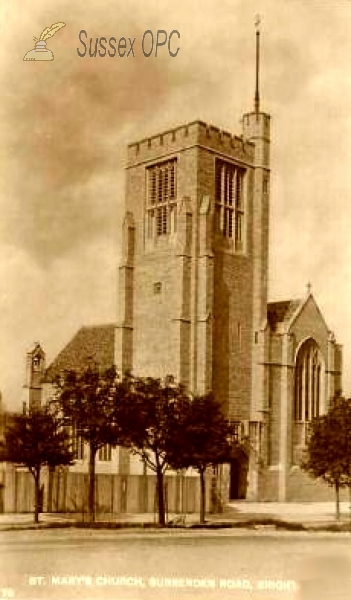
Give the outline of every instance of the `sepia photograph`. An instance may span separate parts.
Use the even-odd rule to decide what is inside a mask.
[[[24,600],[154,600],[191,598],[202,600],[339,600],[351,597],[351,249],[349,228],[351,224],[351,0],[182,0],[75,0],[2,0],[0,7],[1,154],[0,221],[0,598]]]

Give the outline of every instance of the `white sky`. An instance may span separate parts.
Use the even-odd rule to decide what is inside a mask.
[[[314,294],[330,328],[344,346],[344,393],[351,394],[350,350],[351,346],[350,278],[351,158],[351,2],[344,0],[324,1],[182,0],[115,1],[59,0],[48,4],[47,0],[1,0],[0,72],[2,95],[0,106],[1,140],[0,237],[1,323],[0,386],[6,406],[17,407],[22,401],[26,351],[40,340],[50,362],[81,325],[116,321],[117,274],[124,195],[124,160],[126,143],[185,122],[199,118],[240,135],[240,115],[253,108],[254,80],[254,23],[257,12],[262,18],[261,106],[272,115],[272,164],[270,250],[270,300],[304,297],[308,280],[312,282]],[[78,58],[77,51],[79,30],[86,29],[89,37],[136,37],[134,58]],[[141,36],[146,29],[180,30],[180,53],[171,59],[164,50],[158,58],[143,58],[141,50]],[[23,62],[23,57],[45,27],[62,20],[67,25],[46,43],[56,56],[53,62]]]

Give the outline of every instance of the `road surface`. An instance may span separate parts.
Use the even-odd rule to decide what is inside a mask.
[[[351,598],[351,540],[348,534],[321,534],[263,531],[243,532],[231,530],[204,532],[148,532],[94,531],[70,529],[2,532],[0,536],[0,598],[64,600],[78,599],[153,600],[192,598],[203,600],[289,600],[302,599],[315,600]]]

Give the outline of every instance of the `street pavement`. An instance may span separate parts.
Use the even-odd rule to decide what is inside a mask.
[[[227,505],[226,514],[231,518],[235,519],[235,515],[241,519],[248,519],[257,517],[270,519],[269,518],[308,525],[329,524],[335,522],[336,509],[334,502],[307,502],[303,503],[256,502],[241,501],[237,502],[232,502]],[[349,502],[340,502],[341,521],[349,521],[351,517],[351,508]]]
[[[236,501],[228,504],[223,513],[206,515],[207,524],[235,525],[268,521],[267,527],[271,521],[278,521],[290,524],[301,524],[307,527],[325,527],[336,524],[335,513],[335,506],[334,502],[298,503],[289,503]],[[157,516],[153,512],[143,514],[108,514],[98,515],[96,520],[114,523],[124,526],[130,525],[134,527],[140,525],[157,523]],[[0,530],[12,528],[22,528],[33,527],[33,515],[29,513],[22,514],[9,513],[0,515]],[[40,527],[71,525],[82,519],[81,515],[57,513],[41,513],[40,518]],[[199,517],[197,513],[184,515],[168,514],[168,520],[180,525],[191,525],[198,523]],[[350,506],[346,501],[340,504],[341,512],[341,523],[351,522]]]
[[[71,600],[81,598],[85,600],[180,600],[192,598],[201,600],[351,600],[351,547],[349,534],[261,531],[227,529],[218,531],[198,530],[179,531],[171,530],[99,530],[57,529],[2,531],[0,535],[0,597],[24,600]]]
[[[351,532],[301,531],[277,530],[274,524],[279,521],[292,524],[302,524],[321,529],[335,523],[335,505],[331,503],[259,503],[239,501],[230,503],[221,515],[207,515],[207,523],[222,525],[223,529],[163,528],[143,527],[157,522],[155,514],[105,515],[105,519],[122,525],[121,529],[80,529],[70,526],[77,521],[77,515],[40,514],[41,525],[33,528],[33,514],[0,514],[0,598],[21,600],[169,600],[347,600],[351,598]],[[349,504],[341,503],[342,522],[349,522]],[[191,525],[198,521],[198,514],[186,515],[185,524]],[[170,520],[177,515],[167,515]]]

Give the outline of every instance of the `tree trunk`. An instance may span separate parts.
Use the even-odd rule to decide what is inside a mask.
[[[159,525],[163,527],[166,525],[165,510],[164,490],[163,487],[163,474],[162,467],[158,466],[156,471],[157,479],[157,487],[158,509],[158,513]]]
[[[205,524],[205,507],[206,500],[205,479],[205,474],[204,470],[200,470],[199,475],[200,473],[200,524]]]
[[[35,493],[34,512],[34,521],[35,523],[39,523],[40,498],[40,469],[35,471],[34,477],[35,487]]]
[[[339,486],[339,482],[336,482],[335,485],[336,503],[336,519],[339,520],[340,518],[340,503]]]
[[[89,491],[88,502],[89,516],[89,520],[92,524],[95,520],[95,468],[96,448],[90,444],[89,465]]]

